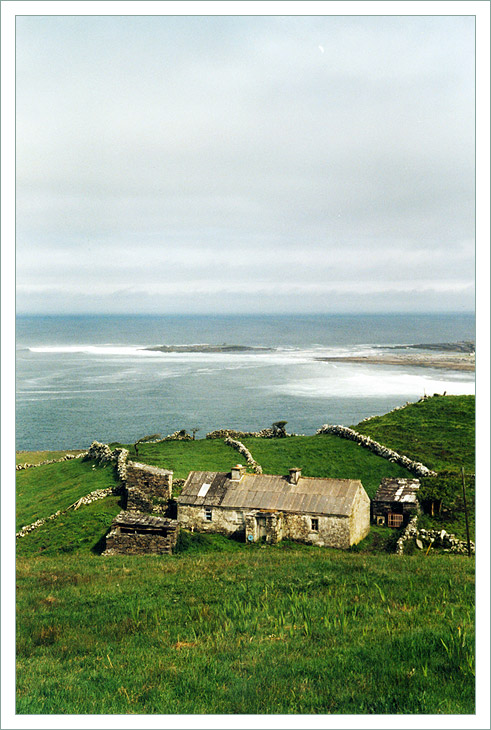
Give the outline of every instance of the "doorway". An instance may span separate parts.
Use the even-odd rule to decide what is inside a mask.
[[[266,523],[266,516],[256,516],[257,534],[259,541],[265,541],[267,536]]]

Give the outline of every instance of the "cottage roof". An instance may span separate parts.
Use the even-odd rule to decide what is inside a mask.
[[[300,477],[296,484],[292,483],[287,476],[260,474],[244,474],[240,480],[231,480],[231,473],[194,471],[189,474],[177,503],[184,505],[230,508],[235,509],[257,509],[345,516],[350,515],[357,492],[363,488],[360,480]]]
[[[373,499],[374,502],[386,502],[413,503],[417,503],[417,491],[420,487],[420,483],[418,479],[397,478],[383,478],[377,491]]]

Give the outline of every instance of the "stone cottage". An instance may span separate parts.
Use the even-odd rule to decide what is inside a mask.
[[[407,525],[411,517],[420,511],[417,495],[420,484],[419,479],[397,478],[383,478],[372,502],[372,518],[375,523],[379,525],[385,525],[396,528]]]
[[[290,539],[323,546],[346,548],[359,542],[368,534],[370,527],[370,500],[359,480],[302,477],[300,468],[290,468],[288,476],[246,473],[246,468],[239,464],[228,473],[196,471],[190,473],[178,498],[178,522],[182,528],[231,535],[250,541],[276,542],[282,539]]]

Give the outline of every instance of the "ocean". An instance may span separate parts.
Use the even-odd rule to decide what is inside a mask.
[[[324,423],[351,425],[432,393],[465,394],[474,393],[474,373],[429,368],[318,361],[318,357],[377,353],[386,346],[475,340],[475,319],[472,314],[227,316],[18,316],[16,327],[16,450],[87,448],[92,441],[129,443],[145,435],[158,433],[164,436],[180,429],[199,429],[195,437],[203,438],[208,431],[219,428],[258,430],[285,419],[288,432],[312,434]],[[243,346],[272,349],[240,352],[157,352],[142,349],[160,345],[194,345],[198,344]]]

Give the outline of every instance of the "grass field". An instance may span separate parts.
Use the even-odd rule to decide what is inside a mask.
[[[16,451],[16,464],[22,464],[26,463],[31,464],[38,464],[48,460],[61,458],[67,454],[75,454],[80,453],[80,450],[72,450],[68,451]]]
[[[181,532],[177,553],[171,556],[100,557],[107,529],[122,505],[115,495],[54,519],[17,542],[17,713],[22,714],[281,714],[469,714],[474,712],[474,559],[459,556],[417,553],[400,557],[386,552],[398,532],[376,526],[361,544],[348,552],[284,542],[276,546],[247,545],[221,536]],[[435,398],[360,424],[359,430],[435,468],[473,465],[473,420],[470,400]],[[404,470],[347,441],[330,435],[267,440],[243,440],[266,472],[286,474],[290,466],[300,466],[306,475],[360,478],[371,495],[382,476],[405,475]],[[18,526],[63,509],[88,492],[117,485],[114,469],[76,460],[17,472]],[[221,441],[203,440],[140,445],[138,460],[173,469],[175,478],[185,478],[190,469],[227,471],[240,455]]]
[[[280,474],[288,474],[288,469],[293,466],[302,468],[302,475],[335,478],[360,479],[369,496],[373,497],[382,477],[412,477],[407,470],[380,457],[350,441],[329,435],[319,435],[272,439],[250,438],[241,440],[262,467],[265,473]]]
[[[237,460],[239,455],[235,450],[225,444],[223,440],[213,440],[201,439],[186,441],[166,441],[159,443],[147,443],[139,444],[138,449],[139,454],[137,458],[133,444],[127,444],[123,445],[130,451],[129,458],[137,461],[172,470],[174,474],[174,479],[186,479],[190,470],[203,470],[228,471]],[[113,448],[122,444],[110,444]]]
[[[81,497],[97,489],[104,489],[118,485],[114,469],[111,465],[104,468],[96,468],[93,462],[78,459],[70,461],[41,466],[35,468],[18,471],[16,475],[17,486],[16,491],[16,529],[32,522],[39,518],[45,518],[59,509],[64,509]],[[33,539],[30,537],[22,539]]]
[[[18,560],[18,661],[17,712],[22,713],[432,713],[473,713],[474,707],[473,612],[473,560],[440,556],[364,556],[289,544],[267,548],[236,544],[232,551],[157,557],[107,558],[70,556]]]
[[[439,396],[412,404],[402,409],[364,421],[353,427],[358,431],[397,451],[423,463],[434,471],[447,470],[459,470],[462,466],[468,471],[474,473],[475,469],[475,396]]]

